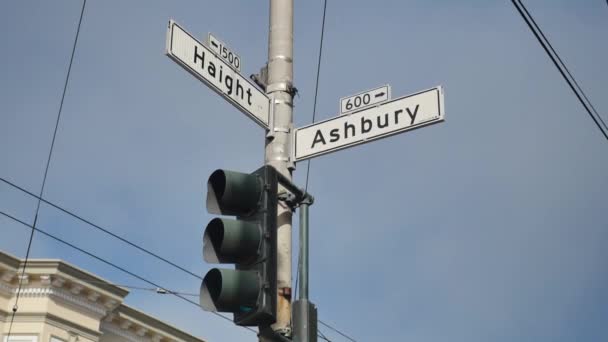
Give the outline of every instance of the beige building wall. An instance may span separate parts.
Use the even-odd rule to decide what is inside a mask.
[[[184,341],[191,342],[202,342],[204,341],[142,312],[122,304],[128,293],[126,289],[116,286],[94,275],[59,260],[29,260],[23,276],[23,261],[0,251],[0,330],[1,342],[174,342]],[[19,294],[18,307],[11,330],[10,323],[18,290]],[[10,340],[6,341],[10,330]]]

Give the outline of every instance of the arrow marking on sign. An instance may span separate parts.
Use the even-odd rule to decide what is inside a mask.
[[[376,106],[389,100],[391,96],[391,90],[390,85],[386,85],[379,87],[362,92],[346,97],[340,98],[340,115],[348,114],[362,110],[371,107]]]

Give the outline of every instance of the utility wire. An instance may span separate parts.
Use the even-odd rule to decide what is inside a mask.
[[[121,241],[126,244],[143,252],[194,277],[203,280],[203,278],[197,274],[182,267],[157,254],[114,233],[94,223],[59,206],[46,200],[15,184],[1,177],[0,180],[1,181],[21,191],[70,216],[86,224],[91,227],[103,232]]]
[[[560,73],[594,122],[608,141],[608,129],[601,117],[593,108],[597,116],[594,115],[590,107],[593,107],[584,93],[570,72],[569,72],[559,56],[553,49],[540,28],[536,23],[522,2],[518,0],[512,0],[513,4],[530,29],[533,33]],[[589,106],[583,99],[583,96],[589,102]],[[573,81],[570,80],[566,74],[570,75]],[[579,89],[581,94],[576,90]]]
[[[35,198],[56,209],[84,223],[88,226],[99,230],[135,248],[188,274],[202,280],[202,277],[168,260],[153,252],[124,238],[117,235],[109,230],[63,208],[41,197],[36,195],[25,189],[1,177],[0,176],[0,181]],[[29,227],[33,227],[32,226],[5,213],[0,212],[3,215]],[[214,314],[231,321],[228,317],[219,314],[215,312],[211,312]],[[171,293],[169,294],[190,295],[188,294],[168,291]],[[166,288],[152,284],[154,286],[159,289],[166,289]],[[320,323],[326,325],[326,323],[319,320]],[[335,328],[331,327],[332,330],[339,331]],[[58,238],[52,237],[52,238],[56,239]],[[128,288],[128,286],[123,286]]]
[[[51,144],[49,151],[44,174],[39,197],[42,197],[46,182],[49,168],[57,133],[65,97],[69,80],[74,57],[85,8],[86,4],[86,0],[84,0],[82,6],[76,33],[71,54],[70,60],[67,72],[55,126]],[[29,256],[37,222],[41,201],[38,200],[31,232],[30,234],[26,252],[24,264],[21,276],[18,283],[18,290],[16,296],[15,303],[12,309],[12,313],[7,336],[7,340],[10,340],[11,333],[14,320],[18,308],[18,304],[22,283],[21,279],[23,278],[29,257]]]
[[[327,0],[324,0],[323,12],[322,21],[320,43],[318,58],[317,70],[315,86],[315,91],[313,107],[312,122],[313,124],[315,122],[316,114],[319,83],[323,46],[324,36],[324,32],[326,17]],[[305,193],[308,189],[311,160],[310,158],[307,162],[307,168],[305,186]],[[326,326],[336,332],[352,341],[357,342],[338,330],[319,320],[318,322]],[[298,280],[299,272],[296,272],[296,281],[294,294],[298,295],[297,294],[298,290]],[[319,332],[318,336],[327,341],[330,342],[325,336],[322,332],[318,331]],[[301,264],[301,256],[299,252],[298,257],[298,270]]]
[[[345,338],[353,342],[357,342],[353,338],[347,335],[336,329],[327,323],[324,322],[319,319],[318,322],[325,326],[326,327],[339,334]]]
[[[324,0],[324,4],[323,11],[321,31],[320,44],[318,59],[316,78],[314,99],[312,119],[312,123],[315,123],[316,112],[320,73],[322,52],[323,49],[324,31],[326,14],[327,0]],[[305,193],[308,190],[309,178],[311,159],[307,160],[307,166],[305,186]],[[299,271],[296,274],[296,281],[294,295],[297,295],[298,289]],[[301,250],[298,254],[298,259],[297,264],[299,269],[301,265]]]
[[[321,65],[321,61],[323,45],[324,31],[326,14],[327,0],[324,0],[323,14],[322,21],[321,33],[320,44],[318,59],[317,71],[316,78],[315,92],[313,108],[312,123],[316,122],[315,121],[318,92],[319,78]],[[307,170],[305,186],[305,192],[308,188],[310,167],[311,160],[309,159],[307,163]]]
[[[13,216],[0,210],[0,214],[36,231],[41,234],[50,238],[82,253],[105,264],[114,268],[139,280],[160,289],[165,289],[166,287],[162,286],[139,275],[92,253],[79,247],[56,236],[44,230],[29,224]],[[200,304],[193,301],[176,292],[170,292],[168,293],[179,298],[186,302],[187,302],[200,308]],[[211,312],[211,313],[228,321],[233,322],[230,318],[215,312]],[[243,327],[245,328],[257,334],[256,331],[248,327]],[[18,291],[20,291],[20,287]]]
[[[522,0],[518,0],[527,16],[529,17],[533,25],[537,30],[543,39],[547,44],[552,53],[556,57],[560,64],[573,82],[577,89],[583,97],[595,115],[600,121],[602,124],[604,131],[608,131],[608,127],[602,118],[584,92],[574,77],[570,72],[566,65],[562,60],[559,55],[555,50],[550,42],[543,32],[537,24],[534,18],[521,1]]]
[[[299,298],[298,295],[298,285],[300,269],[302,265],[301,263],[302,253],[301,248],[298,249],[297,268],[295,282],[294,298]]]
[[[312,123],[316,122],[315,121],[318,92],[319,79],[320,73],[323,44],[324,31],[326,14],[327,0],[324,0],[324,4],[323,11],[321,32],[320,45],[318,59],[317,72],[316,77],[315,92],[313,108]],[[307,162],[307,166],[305,186],[305,192],[308,190],[309,178],[311,160],[309,159]],[[294,294],[297,294],[298,288],[298,283],[299,271],[296,274],[296,281]],[[300,262],[301,252],[298,255],[298,270],[301,264]]]
[[[86,3],[86,0],[83,0],[83,5],[81,11],[78,25],[63,91],[45,171],[41,188],[40,195],[37,196],[31,192],[5,179],[0,177],[1,181],[37,199],[38,201],[33,226],[1,211],[1,214],[27,227],[31,228],[31,232],[26,253],[22,274],[23,278],[28,261],[34,234],[36,231],[121,271],[156,287],[157,288],[147,288],[114,284],[115,285],[131,289],[153,291],[160,293],[169,293],[200,308],[199,304],[188,299],[182,296],[198,296],[197,294],[176,292],[168,290],[138,275],[93,254],[36,227],[40,206],[42,202],[91,226],[129,245],[174,267],[190,275],[202,280],[202,277],[156,254],[96,224],[57,205],[42,198],[55,142],[70,75]],[[319,79],[327,4],[327,0],[325,0],[324,4],[319,54],[317,70],[312,122],[315,121]],[[19,281],[15,304],[9,328],[8,338],[10,338],[11,331],[22,285],[21,281]],[[310,165],[310,159],[307,166],[306,189],[308,188]],[[319,320],[320,323],[348,338],[348,337],[336,329]],[[216,312],[210,312],[226,320],[231,321],[231,319]],[[248,327],[243,327],[253,332],[257,333],[256,331]],[[321,333],[323,339],[330,341]],[[297,291],[297,277],[296,279],[296,293]]]
[[[326,14],[327,0],[324,0],[323,12],[322,21],[320,42],[320,46],[319,51],[315,87],[315,91],[313,107],[312,122],[313,123],[315,122],[319,83],[323,43],[325,22]],[[298,292],[299,272],[301,265],[301,248],[298,254],[298,258],[297,263],[298,271],[296,272],[295,287],[294,295],[297,296]],[[308,188],[309,181],[310,167],[311,162],[310,158],[307,162],[307,166],[305,186],[305,192],[307,192]],[[317,336],[321,337],[329,342],[319,330]]]
[[[317,326],[318,336],[319,337],[324,340],[328,342],[333,342],[328,338],[327,337]]]
[[[132,290],[138,290],[145,291],[154,292],[158,294],[177,294],[186,296],[199,297],[199,294],[195,293],[191,293],[176,291],[174,291],[159,287],[142,287],[130,285],[113,283],[106,281],[90,281],[90,280],[86,283],[93,284],[102,284],[115,286],[124,288]]]
[[[321,339],[326,341],[328,342],[332,342],[318,327],[317,325],[317,337],[321,338]]]

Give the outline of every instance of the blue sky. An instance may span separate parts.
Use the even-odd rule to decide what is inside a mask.
[[[319,308],[319,317],[361,341],[600,341],[608,339],[608,214],[608,144],[559,75],[509,1],[328,1],[316,120],[336,116],[341,97],[387,83],[396,97],[439,85],[445,86],[446,122],[313,159],[309,190],[317,199],[311,210],[311,298]],[[250,172],[263,164],[263,132],[258,126],[164,55],[165,31],[170,17],[202,39],[211,31],[238,52],[245,76],[257,71],[267,58],[268,8],[267,1],[88,1],[86,9],[45,190],[43,197],[203,275],[211,266],[202,261],[201,243],[204,226],[213,217],[204,210],[205,180],[217,167]],[[0,177],[39,193],[81,5],[80,0],[32,1],[0,2],[4,53],[0,54]],[[608,4],[599,0],[581,2],[538,0],[525,2],[600,114],[607,120]],[[43,204],[38,226],[167,287],[184,292],[197,292],[201,282],[122,244]],[[323,1],[295,1],[295,86],[301,91],[295,101],[295,124],[300,127],[311,122]],[[255,335],[174,298],[133,291],[126,302],[209,341],[255,340]],[[119,284],[147,285],[40,235],[33,237],[32,257],[61,258]],[[5,185],[0,185],[0,209],[31,223],[37,202]],[[29,230],[2,217],[0,249],[24,257]],[[307,163],[299,163],[294,177],[303,186]],[[331,340],[342,341],[341,337],[324,328]]]

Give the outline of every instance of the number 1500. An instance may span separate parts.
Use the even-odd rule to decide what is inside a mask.
[[[220,55],[236,68],[240,70],[240,58],[234,54],[224,46],[222,45],[224,44],[219,44],[220,51]]]

